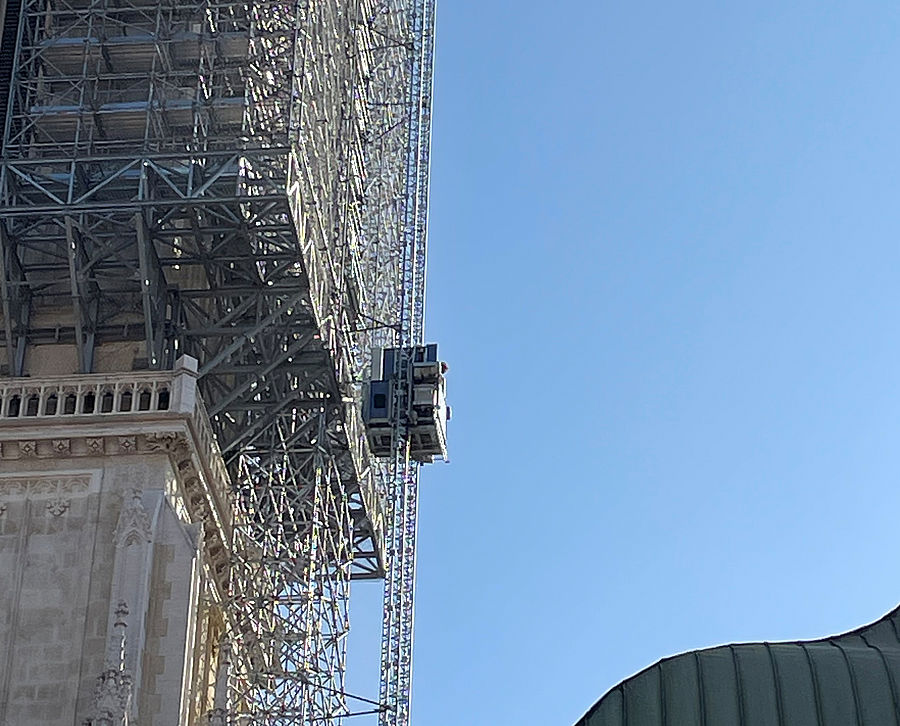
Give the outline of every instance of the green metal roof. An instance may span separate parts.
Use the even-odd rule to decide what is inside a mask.
[[[662,660],[612,688],[575,726],[900,726],[900,606],[876,622],[842,635],[811,641],[730,645],[693,651]]]

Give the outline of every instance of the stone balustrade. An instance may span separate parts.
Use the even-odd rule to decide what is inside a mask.
[[[187,423],[191,432],[192,448],[198,456],[197,464],[203,469],[215,503],[214,515],[223,532],[230,531],[231,490],[229,477],[205,407],[197,389],[197,361],[189,357],[181,357],[173,370],[88,374],[31,378],[0,378],[0,430],[29,424],[34,437],[34,426],[72,425],[121,422],[131,430],[153,422],[179,420]],[[159,448],[158,434],[151,434],[145,445]],[[69,453],[70,449],[66,446],[60,449],[60,453]],[[27,445],[25,451],[29,453],[33,443]]]
[[[0,379],[0,419],[25,418],[61,418],[71,416],[112,416],[150,411],[166,411],[172,408],[176,377],[172,371],[150,373],[102,374],[46,377],[37,379],[23,378]]]

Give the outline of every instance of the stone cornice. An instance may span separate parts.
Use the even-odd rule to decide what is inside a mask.
[[[64,460],[80,466],[89,466],[91,458],[160,454],[168,457],[179,481],[181,496],[191,522],[203,522],[203,540],[208,562],[223,593],[227,587],[233,511],[231,486],[228,475],[196,388],[196,364],[189,358],[173,371],[147,373],[19,379],[0,379],[0,466],[25,459],[32,460],[36,470],[11,478],[0,478],[0,489],[5,481],[48,480],[58,476],[51,471],[38,471],[52,460]]]

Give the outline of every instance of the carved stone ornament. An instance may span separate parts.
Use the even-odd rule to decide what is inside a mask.
[[[70,441],[67,437],[63,439],[52,439],[52,447],[53,451],[56,455],[63,456],[69,455],[71,451]]]
[[[123,505],[115,532],[114,539],[118,545],[126,547],[143,541],[148,542],[152,540],[152,532],[150,520],[142,501],[142,493],[138,488],[131,491],[130,501],[126,501]]]
[[[92,726],[125,726],[127,722],[127,712],[131,696],[132,680],[129,674],[120,670],[109,669],[103,672],[98,678],[94,693],[95,717],[87,722]]]
[[[118,436],[118,442],[120,450],[125,453],[131,453],[136,451],[136,436]]]
[[[19,451],[21,457],[28,458],[32,458],[37,456],[37,442],[34,440],[23,440],[19,442]]]
[[[85,722],[87,726],[126,726],[128,722],[128,712],[132,694],[133,678],[124,665],[125,632],[128,609],[124,602],[119,602],[115,615],[114,632],[110,634],[105,668],[98,678],[94,693],[94,717]]]
[[[8,508],[8,504],[9,503],[0,501],[0,516],[1,516],[6,513],[6,512]]]
[[[56,498],[47,502],[47,509],[50,514],[56,517],[63,515],[69,508],[71,503],[68,499]]]
[[[186,446],[185,437],[179,433],[171,432],[154,432],[146,434],[144,438],[147,450],[155,452],[159,451],[174,452],[182,446]]]
[[[90,473],[83,474],[18,476],[8,477],[0,476],[0,495],[13,498],[40,499],[59,499],[88,494],[97,489],[97,483]]]
[[[100,437],[87,437],[85,441],[87,450],[89,454],[104,454],[104,438]]]

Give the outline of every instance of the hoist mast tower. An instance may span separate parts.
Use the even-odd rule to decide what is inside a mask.
[[[366,705],[348,698],[344,684],[350,581],[385,578],[381,691],[370,706],[384,726],[409,723],[419,461],[410,452],[411,369],[404,365],[425,342],[423,324],[435,0],[7,0],[0,46],[0,129],[0,472],[52,466],[41,457],[97,456],[110,450],[113,426],[133,425],[136,435],[118,437],[117,447],[127,455],[167,454],[174,468],[167,496],[186,526],[201,526],[199,560],[208,576],[198,587],[206,618],[192,638],[206,649],[193,665],[188,724],[337,724]],[[374,351],[397,350],[390,452],[374,457],[361,409]],[[185,460],[158,435],[143,434],[142,421],[172,419],[186,415],[196,451]],[[124,654],[136,641],[134,612],[111,604],[109,623]],[[203,479],[221,483],[209,507],[190,497],[189,458]],[[85,444],[57,444],[61,431],[93,426]],[[146,495],[135,494],[135,512],[147,503]],[[128,657],[109,671],[125,673]]]

